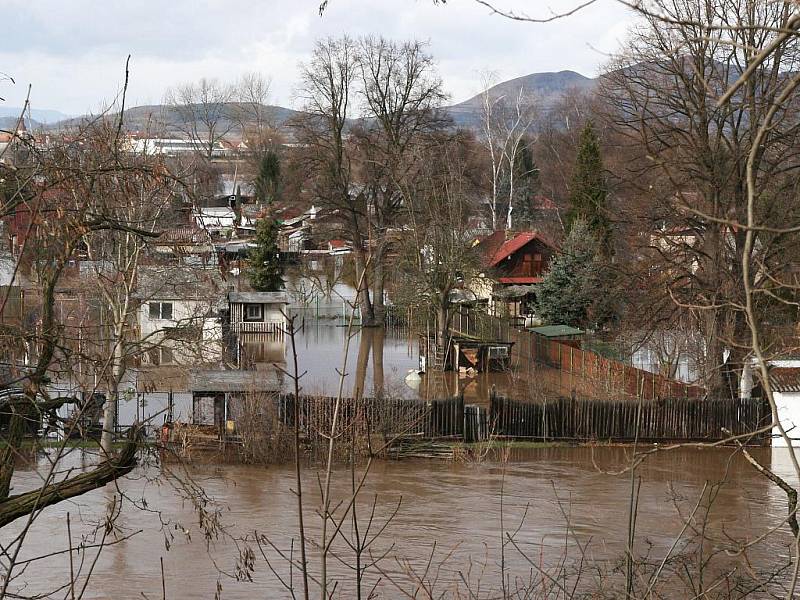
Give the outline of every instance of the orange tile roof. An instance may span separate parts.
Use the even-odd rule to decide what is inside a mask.
[[[537,239],[547,246],[555,250],[556,246],[536,231],[522,232],[518,233],[508,240],[505,240],[506,231],[497,231],[492,234],[480,242],[478,246],[483,254],[485,263],[488,267],[493,267],[499,264],[500,262],[516,252],[532,241]]]

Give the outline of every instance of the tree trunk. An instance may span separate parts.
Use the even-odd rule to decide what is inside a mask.
[[[714,308],[704,309],[703,322],[703,335],[705,340],[703,377],[707,395],[711,398],[722,398],[726,393],[726,387],[723,380],[724,347],[720,338],[719,325],[717,321],[720,317],[718,309]]]
[[[26,426],[26,412],[23,407],[27,404],[27,400],[23,400],[8,404],[12,412],[8,431],[5,437],[5,444],[0,454],[0,501],[9,497],[11,486],[11,481],[15,468],[15,462],[16,458],[19,453],[23,440]]]
[[[721,284],[720,262],[723,255],[723,240],[721,234],[713,224],[707,228],[703,249],[706,259],[702,265],[703,283],[703,292],[707,294],[706,307],[701,309],[701,329],[705,344],[704,350],[703,377],[707,394],[711,398],[722,398],[726,393],[726,388],[723,377],[724,357],[724,346],[721,338],[722,326],[721,321],[724,317],[723,311],[716,306]]]
[[[513,228],[512,225],[513,200],[514,188],[514,169],[515,153],[513,153],[509,158],[510,167],[509,172],[509,190],[508,199],[507,216],[506,229],[510,230]]]
[[[436,360],[434,366],[436,370],[444,370],[444,363],[446,356],[449,335],[448,326],[448,308],[446,302],[441,302],[437,307],[436,347]]]
[[[382,396],[383,392],[384,378],[384,370],[383,357],[385,332],[381,329],[377,329],[370,332],[372,339],[372,352],[374,396],[377,398]]]
[[[356,285],[360,281],[360,288],[357,292],[359,305],[361,314],[361,322],[362,326],[375,326],[375,317],[374,308],[371,300],[368,275],[365,271],[366,263],[363,250],[356,249],[354,256],[356,272]]]
[[[122,342],[118,337],[114,349],[114,362],[112,366],[112,378],[111,393],[104,407],[104,420],[101,438],[101,450],[104,456],[109,457],[113,450],[113,445],[115,430],[117,419],[117,407],[118,403],[120,382],[124,373],[124,360]]]
[[[106,460],[101,463],[93,470],[59,482],[50,484],[32,491],[13,496],[6,496],[6,500],[0,500],[0,528],[23,516],[28,515],[43,508],[103,486],[130,472],[136,465],[136,453],[138,446],[136,439],[131,439],[120,454],[112,460]]]
[[[362,398],[365,391],[367,367],[368,365],[372,339],[371,334],[373,330],[362,330],[360,333],[360,340],[355,373],[356,379],[352,393],[354,398],[357,400]]]
[[[384,266],[383,263],[385,252],[385,244],[382,242],[378,242],[374,258],[373,278],[372,287],[373,295],[372,295],[374,315],[374,326],[384,327],[385,322],[384,286],[385,280]]]
[[[740,391],[743,385],[742,378],[746,376],[744,369],[750,350],[746,342],[749,331],[744,312],[736,311],[733,315],[734,322],[732,336],[732,342],[728,359],[725,364],[723,372],[723,383],[726,387],[727,395],[728,398],[736,398],[740,396]]]

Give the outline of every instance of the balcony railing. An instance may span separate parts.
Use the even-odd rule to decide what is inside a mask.
[[[231,323],[231,330],[238,333],[245,332],[266,333],[283,335],[286,326],[285,322],[281,320],[282,321],[251,321],[235,322]]]

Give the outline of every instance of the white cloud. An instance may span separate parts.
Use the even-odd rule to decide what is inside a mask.
[[[273,102],[291,106],[299,65],[308,55],[315,40],[323,36],[378,34],[397,39],[415,38],[429,40],[446,87],[456,102],[479,92],[479,71],[492,70],[505,79],[534,72],[572,69],[592,76],[617,45],[632,18],[615,0],[605,0],[569,18],[545,25],[513,22],[493,14],[472,0],[451,0],[445,5],[434,5],[432,0],[332,0],[322,19],[317,14],[318,0],[181,0],[120,3],[97,0],[55,1],[0,0],[10,18],[4,28],[4,50],[0,51],[0,71],[13,75],[18,83],[14,87],[0,83],[0,92],[9,107],[23,103],[28,82],[33,86],[32,98],[35,106],[77,113],[96,109],[114,98],[122,85],[126,54],[132,54],[129,104],[159,102],[168,86],[205,76],[232,80],[245,71],[259,71],[273,79]],[[540,15],[547,12],[537,0],[497,0],[519,12],[538,6]],[[573,0],[553,0],[552,10],[569,9]]]

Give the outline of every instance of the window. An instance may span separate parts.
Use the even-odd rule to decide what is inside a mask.
[[[164,346],[152,348],[148,351],[148,357],[150,364],[156,366],[173,364],[174,361],[172,348]]]
[[[245,321],[263,321],[263,305],[259,304],[246,304],[245,307]]]
[[[502,346],[490,346],[488,349],[488,359],[499,359],[508,357],[508,347]]]
[[[173,309],[172,303],[162,302],[149,302],[149,315],[150,319],[165,319],[167,320],[172,319]]]

